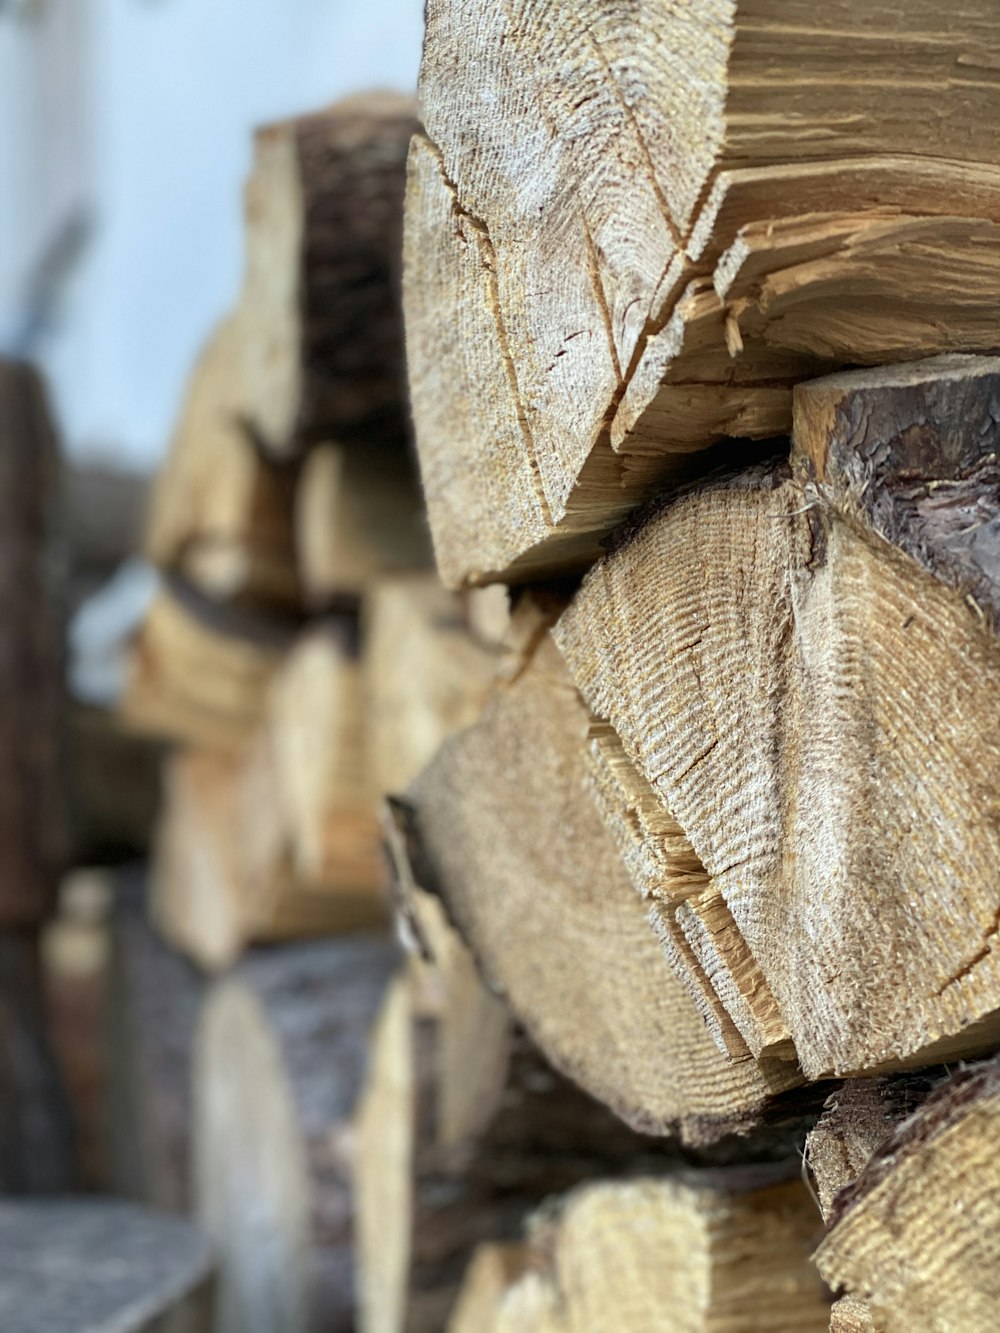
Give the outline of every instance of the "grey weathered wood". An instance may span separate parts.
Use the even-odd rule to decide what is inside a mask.
[[[6,1333],[141,1333],[190,1298],[198,1300],[212,1270],[211,1247],[192,1224],[117,1201],[82,1198],[0,1203],[0,1327]]]

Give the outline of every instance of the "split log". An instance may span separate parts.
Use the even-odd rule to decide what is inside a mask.
[[[554,1071],[512,1019],[506,1004],[484,987],[471,956],[434,899],[416,890],[407,899],[405,921],[420,952],[392,986],[380,1016],[358,1119],[358,1152],[355,1177],[357,1207],[358,1305],[365,1333],[432,1333],[443,1328],[474,1245],[516,1237],[524,1216],[552,1192],[572,1187],[595,1172],[665,1168],[672,1149],[640,1137]]]
[[[180,573],[209,596],[220,601],[236,599],[262,604],[295,605],[300,596],[293,521],[294,473],[263,458],[242,419],[242,361],[247,340],[266,337],[266,331],[248,327],[246,318],[238,312],[224,320],[209,339],[192,373],[167,458],[156,479],[145,546],[150,560],[162,569]]]
[[[926,1064],[995,1047],[1000,1009],[994,865],[1000,853],[997,737],[1000,733],[1000,652],[989,612],[998,520],[995,401],[1000,362],[975,358],[838,377],[797,388],[796,481],[782,463],[724,475],[671,497],[623,533],[617,547],[589,576],[555,632],[574,679],[597,718],[596,749],[610,736],[618,768],[603,764],[604,805],[681,974],[754,1053],[794,1054],[809,1079]]]
[[[998,1194],[994,1151],[1000,1105],[1000,1068],[995,1060],[949,1078],[881,1144],[855,1182],[834,1199],[827,1232],[815,1259],[828,1283],[867,1305],[872,1327],[893,1333],[920,1328],[939,1329],[944,1333],[984,1333],[995,1326],[1000,1291],[995,1260]]]
[[[353,1327],[351,1263],[351,1202],[349,1184],[349,1122],[362,1078],[368,1029],[395,961],[395,950],[384,940],[371,937],[286,947],[251,956],[211,994],[204,1011],[196,1047],[194,1141],[197,1214],[217,1246],[220,1260],[218,1333],[302,1333],[320,1327],[346,1332]]]
[[[227,750],[243,748],[263,716],[268,688],[292,640],[292,623],[207,599],[182,582],[165,583],[149,611],[132,648],[128,679],[120,710],[127,725],[144,734]]]
[[[664,1135],[678,1130],[688,1142],[705,1142],[754,1125],[771,1098],[801,1081],[794,1063],[772,1059],[730,1061],[716,1046],[695,1005],[664,960],[641,901],[587,791],[589,718],[547,634],[513,682],[498,691],[474,726],[449,741],[397,806],[407,836],[396,843],[397,875],[404,890],[416,884],[437,894],[478,960],[489,984],[498,986],[534,1040],[555,1065],[635,1127]]]
[[[358,437],[360,448],[377,432],[398,437],[405,429],[403,350],[399,291],[402,213],[407,145],[416,126],[412,100],[385,91],[348,98],[316,114],[264,127],[256,135],[254,170],[247,188],[247,266],[241,303],[252,333],[243,343],[242,383],[245,418],[259,445],[274,456],[286,457],[313,443]]]
[[[320,609],[358,599],[384,574],[430,566],[431,552],[416,466],[406,440],[375,438],[355,447],[324,443],[313,448],[304,460],[296,492],[296,546],[304,597],[309,606]]]
[[[504,655],[498,642],[485,643],[471,633],[459,599],[445,590],[434,575],[417,574],[380,579],[371,589],[364,611],[364,689],[372,783],[378,793],[401,791],[422,771],[448,735],[472,723],[481,709]]]
[[[597,1],[569,8],[430,3],[420,83],[426,135],[416,137],[409,162],[404,249],[407,341],[416,432],[438,562],[448,585],[529,578],[596,558],[600,539],[644,497],[699,461],[691,456],[718,439],[787,433],[793,383],[844,365],[875,364],[943,352],[997,350],[993,313],[1000,281],[997,130],[1000,99],[991,53],[1000,41],[1000,20],[988,0],[968,6],[957,46],[930,0],[872,8],[861,0],[841,0],[822,14],[796,0],[761,7],[735,0],[722,12],[661,1],[636,13]]]
[[[96,1198],[52,1201],[0,1202],[0,1325],[11,1333],[149,1333],[184,1329],[185,1333],[206,1333],[210,1326],[212,1256],[203,1236],[188,1221],[160,1216],[131,1204]]]
[[[151,927],[148,916],[146,875],[133,869],[118,876],[111,928],[111,953],[108,980],[108,1139],[111,1181],[115,1194],[171,1212],[188,1213],[191,1199],[192,1067],[195,1030],[205,991],[204,981],[188,960],[169,948]]]
[[[38,945],[34,932],[0,934],[0,1191],[6,1194],[56,1194],[68,1192],[76,1178],[75,1147],[70,1113],[49,1044]]]
[[[580,1333],[598,1329],[689,1330],[732,1329],[736,1333],[758,1329],[826,1332],[829,1316],[828,1298],[809,1256],[818,1221],[807,1191],[799,1181],[777,1181],[760,1172],[707,1173],[671,1178],[588,1184],[547,1209],[531,1229],[527,1257],[515,1254],[514,1262],[525,1270],[503,1291],[492,1273],[485,1278],[482,1261],[469,1275],[475,1285],[466,1298],[484,1301],[476,1333]],[[449,1328],[456,1333],[462,1326],[456,1319]],[[493,1294],[492,1310],[486,1303],[486,1294]]]
[[[59,719],[61,696],[61,653],[53,610],[53,590],[49,574],[48,519],[55,484],[56,446],[41,380],[28,366],[0,360],[0,776],[0,930],[37,926],[53,903],[65,839],[59,767]]]

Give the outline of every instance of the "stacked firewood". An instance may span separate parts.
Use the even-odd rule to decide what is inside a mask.
[[[421,79],[422,128],[410,147],[404,244],[407,357],[418,452],[438,570],[451,589],[508,585],[512,607],[499,679],[476,721],[446,742],[385,813],[400,912],[430,979],[392,991],[380,1018],[359,1125],[357,1181],[363,1326],[371,1333],[449,1327],[454,1330],[766,1329],[991,1330],[998,1322],[992,1132],[998,1073],[987,1058],[1000,1048],[997,861],[1000,856],[1000,332],[999,12],[977,0],[945,24],[930,4],[799,3],[514,5],[430,0]],[[539,1144],[553,1198],[513,1236],[499,1201],[528,1210],[534,1182],[506,1165],[506,1115],[516,1115],[520,1169]],[[600,1118],[555,1102],[563,1076],[645,1138],[646,1151],[610,1142]],[[456,1302],[453,1272],[473,1231],[483,1241]],[[534,1099],[520,1080],[524,1052],[549,1072]]]

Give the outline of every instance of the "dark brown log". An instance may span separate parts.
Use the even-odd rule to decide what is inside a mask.
[[[0,930],[39,922],[52,904],[64,840],[58,770],[60,687],[60,654],[54,618],[47,549],[48,516],[55,478],[56,446],[41,380],[31,368],[0,361]]]
[[[253,331],[246,344],[246,415],[249,428],[265,450],[284,457],[321,440],[341,440],[373,430],[398,435],[405,429],[405,399],[400,289],[405,158],[416,123],[412,100],[388,93],[371,93],[347,99],[313,115],[269,126],[257,132],[255,168],[247,189],[248,265],[242,305]]]
[[[75,1170],[72,1124],[48,1044],[37,940],[33,932],[0,935],[0,1192],[15,1194],[64,1193],[74,1184]]]

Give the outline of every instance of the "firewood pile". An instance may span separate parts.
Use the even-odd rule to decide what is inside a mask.
[[[418,103],[376,92],[258,131],[246,197],[245,285],[194,368],[146,525],[160,586],[132,646],[123,725],[169,746],[146,912],[117,906],[113,977],[119,1176],[143,1202],[190,1213],[212,1243],[215,1293],[191,1317],[222,1333],[672,1333],[681,1330],[987,1333],[1000,1325],[994,1127],[1000,1112],[1000,148],[1000,10],[978,0],[945,17],[927,3],[767,2],[539,5],[429,0]],[[11,832],[0,857],[23,855],[0,886],[0,944],[29,972],[48,873]],[[0,592],[30,657],[42,599],[21,574]],[[0,772],[0,823],[21,830],[27,796]],[[4,541],[31,552],[30,507],[16,501]],[[0,985],[0,1017],[27,1012]],[[0,661],[14,683],[39,667]]]

